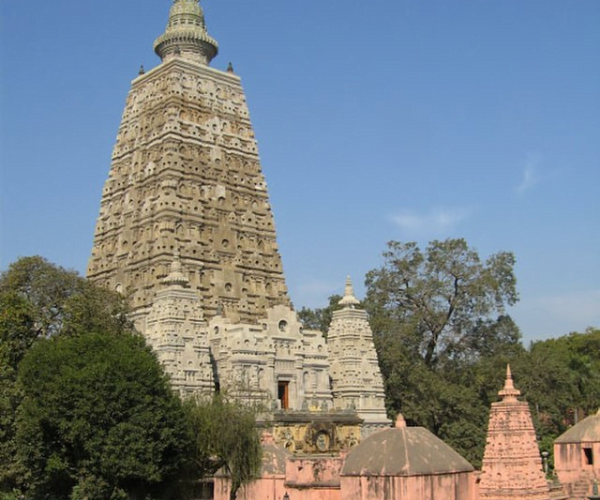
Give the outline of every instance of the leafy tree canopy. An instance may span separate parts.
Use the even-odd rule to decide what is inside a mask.
[[[493,255],[483,263],[475,250],[470,249],[464,239],[448,239],[444,241],[432,241],[423,252],[416,243],[390,242],[384,255],[385,263],[381,268],[370,271],[366,278],[367,292],[366,305],[371,315],[375,334],[400,336],[413,354],[420,355],[428,367],[433,368],[442,360],[480,355],[479,347],[495,342],[491,337],[506,337],[512,341],[518,338],[518,333],[512,328],[508,333],[498,322],[506,322],[504,314],[506,305],[512,305],[517,302],[516,279],[513,272],[514,256],[508,252],[500,252]]]
[[[252,478],[260,463],[260,449],[253,410],[220,395],[206,401],[186,401],[185,406],[172,394],[161,368],[141,337],[137,337],[129,320],[126,298],[96,286],[73,272],[52,264],[41,257],[27,257],[17,261],[0,275],[0,496],[11,498],[24,492],[28,498],[82,499],[143,498],[150,490],[154,499],[168,490],[180,496],[194,492],[194,479],[223,467],[232,478],[235,489]],[[187,479],[174,486],[172,480],[180,473]],[[187,492],[179,491],[185,485],[190,486]]]
[[[15,414],[20,402],[20,395],[16,382],[19,364],[27,352],[38,340],[61,335],[74,336],[89,332],[107,332],[118,334],[132,330],[132,324],[127,318],[127,300],[119,294],[97,287],[73,271],[69,271],[50,263],[40,256],[22,258],[10,265],[8,269],[0,274],[0,491],[12,490],[18,478],[15,466],[16,447],[15,436]]]
[[[230,499],[235,500],[239,488],[257,477],[261,466],[262,451],[256,419],[257,413],[260,409],[230,398],[220,392],[211,398],[186,400],[184,404],[192,437],[193,452],[192,456],[198,470],[212,475],[221,468],[231,480]]]
[[[366,278],[367,294],[364,304],[369,313],[385,386],[388,411],[392,416],[401,411],[409,423],[427,427],[476,465],[480,464],[483,451],[491,391],[498,390],[492,381],[480,374],[478,362],[499,356],[505,360],[519,354],[523,349],[520,342],[520,332],[504,309],[517,301],[516,280],[513,272],[514,256],[507,252],[496,253],[484,261],[463,239],[450,239],[443,241],[433,241],[422,251],[416,243],[389,242],[383,266],[368,273]]]
[[[98,286],[79,276],[77,272],[64,269],[49,262],[41,256],[24,257],[9,266],[8,270],[0,274],[0,299],[2,307],[2,319],[6,322],[20,318],[26,313],[28,317],[27,328],[3,329],[3,335],[15,335],[15,331],[22,332],[21,345],[27,346],[39,338],[47,338],[56,334],[77,335],[82,333],[101,332],[119,333],[132,329],[132,324],[127,317],[128,312],[127,299],[121,295]]]
[[[110,334],[93,333],[70,337],[62,336],[36,342],[20,363],[18,380],[23,396],[17,415],[17,464],[20,469],[21,486],[28,498],[89,499],[145,498],[151,491],[156,498],[181,469],[189,437],[180,400],[174,395],[158,362],[140,337],[126,334],[117,336]]]
[[[553,339],[533,342],[527,352],[519,358],[514,367],[515,378],[520,385],[520,389],[532,406],[535,420],[541,435],[546,435],[553,439],[563,433],[568,427],[587,415],[595,413],[600,405],[600,329],[590,328],[583,333],[573,333]]]

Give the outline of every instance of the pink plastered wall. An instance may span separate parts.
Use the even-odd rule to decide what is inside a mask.
[[[436,500],[440,498],[447,500],[477,500],[477,496],[474,473],[445,474],[428,476],[389,477],[385,476],[353,476],[341,478],[341,490],[343,500]]]
[[[343,496],[340,495],[340,472],[343,465],[343,458],[339,456],[335,457],[298,457],[289,459],[286,463],[286,490],[289,496],[290,500],[342,500]]]
[[[554,458],[556,474],[562,484],[572,484],[583,478],[588,479],[595,477],[600,480],[600,442],[592,443],[556,443],[554,446]],[[592,463],[589,463],[591,458]]]
[[[254,500],[258,499],[265,500],[281,500],[285,493],[284,476],[272,476],[270,477],[263,477],[249,484],[242,487],[237,494],[237,500]],[[214,500],[229,500],[230,488],[230,484],[228,478],[223,477],[215,478],[214,485]]]

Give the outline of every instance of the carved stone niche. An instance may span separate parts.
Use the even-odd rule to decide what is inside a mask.
[[[284,447],[297,454],[335,454],[349,449],[358,443],[361,433],[360,428],[363,421],[355,412],[343,411],[335,411],[326,413],[305,411],[288,412],[275,412],[272,418],[273,434],[277,445]]]

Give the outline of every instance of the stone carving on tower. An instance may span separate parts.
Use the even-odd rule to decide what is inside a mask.
[[[514,387],[510,366],[507,366],[505,386],[499,393],[503,401],[492,403],[486,445],[484,454],[480,484],[480,500],[550,500],[550,491],[542,467],[542,462],[528,404],[517,399],[521,392]]]
[[[323,453],[344,448],[358,439],[354,428],[364,422],[363,432],[390,424],[385,415],[383,387],[366,312],[358,308],[349,282],[341,309],[334,314],[328,345],[321,332],[303,329],[288,297],[270,204],[245,97],[239,77],[230,68],[223,72],[208,66],[219,50],[216,42],[206,31],[204,14],[198,0],[173,0],[165,32],[153,44],[162,63],[133,80],[120,125],[107,181],[104,185],[87,274],[90,280],[129,295],[137,329],[145,335],[169,375],[174,388],[182,395],[207,394],[220,388],[267,404],[275,412],[297,411],[304,415],[295,423],[280,414],[277,433],[287,448],[307,453],[319,450]]]
[[[156,294],[164,287],[163,279],[168,275],[176,251],[188,274],[189,288],[198,294],[205,317],[209,320],[220,310],[223,316],[235,322],[257,323],[268,307],[289,303],[268,195],[244,93],[238,76],[229,71],[221,71],[207,66],[218,51],[217,43],[207,34],[202,9],[196,0],[174,0],[165,33],[156,40],[154,47],[163,63],[139,76],[132,82],[113,152],[109,176],[104,186],[87,275],[93,281],[130,294],[136,325],[140,331],[146,332],[146,320]]]
[[[331,406],[331,396],[328,371],[329,367],[327,344],[320,331],[304,330],[295,312],[286,306],[280,305],[267,310],[267,314],[259,325],[234,323],[221,316],[214,317],[209,324],[211,351],[218,369],[218,385],[232,391],[241,390],[243,396],[249,395],[267,400],[273,409],[300,410],[311,405],[320,409],[329,410]]]
[[[347,277],[344,296],[339,303],[343,308],[334,312],[327,338],[329,349],[330,373],[334,408],[356,410],[358,416],[364,420],[362,431],[364,437],[379,428],[389,427],[391,423],[386,414],[384,388],[367,313],[356,307],[361,303],[355,298],[350,277]]]
[[[147,341],[151,345],[169,377],[172,385],[183,396],[193,394],[211,394],[214,389],[214,377],[210,358],[207,323],[204,319],[202,308],[198,295],[187,287],[189,282],[183,271],[176,254],[169,274],[161,281],[165,287],[158,291],[148,315],[146,334]]]

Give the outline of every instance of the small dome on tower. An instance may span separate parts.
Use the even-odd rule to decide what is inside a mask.
[[[189,279],[184,275],[178,252],[176,252],[170,266],[170,271],[168,275],[164,279],[163,277],[162,283],[171,286],[176,286],[185,287],[189,283]]]
[[[354,295],[352,283],[350,276],[347,276],[345,287],[344,297],[340,300],[338,304],[345,307],[354,308],[355,306],[360,304],[360,302]]]
[[[197,0],[175,0],[170,10],[168,23],[164,34],[157,38],[154,44],[154,50],[164,62],[177,57],[207,65],[218,53],[218,43],[207,33],[203,11]]]

